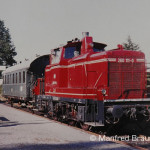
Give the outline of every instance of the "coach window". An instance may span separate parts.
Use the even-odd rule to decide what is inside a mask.
[[[23,71],[23,83],[25,83],[25,71]]]
[[[12,77],[10,73],[10,78],[9,82],[11,85],[12,80],[11,79]]]
[[[9,84],[9,74],[7,77],[7,84]]]
[[[5,85],[6,83],[6,74],[5,76]]]
[[[3,80],[4,84],[6,84],[5,79],[5,75],[4,77],[4,82]]]
[[[1,76],[3,77],[3,84],[5,84],[5,76]]]
[[[6,84],[5,81],[5,76],[3,76],[3,83]]]
[[[7,83],[7,74],[6,76],[6,85]]]
[[[21,72],[19,72],[19,83],[21,83]]]
[[[17,72],[16,74],[16,84],[17,82]]]
[[[4,76],[2,76],[3,82],[4,85]]]
[[[13,76],[13,85],[14,83],[14,79],[15,81],[14,77],[14,73]]]
[[[23,83],[25,83],[25,71],[23,71]]]
[[[60,62],[61,54],[61,50],[59,49],[54,49],[53,51],[52,49],[51,56],[51,64],[56,64]]]

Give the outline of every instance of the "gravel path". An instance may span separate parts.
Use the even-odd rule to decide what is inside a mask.
[[[131,148],[131,147],[111,142],[94,141],[90,141],[90,137],[91,135],[85,132],[54,121],[38,116],[19,110],[9,107],[0,103],[0,149],[5,150],[3,149],[10,150],[14,150],[18,149],[22,150],[39,150],[43,149],[54,150],[66,150],[64,149],[73,150],[110,150],[114,149],[121,150],[130,150],[134,148]]]

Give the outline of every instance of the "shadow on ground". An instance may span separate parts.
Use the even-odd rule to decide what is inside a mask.
[[[7,122],[3,121],[4,122],[0,123],[0,127],[8,127],[22,125],[30,125],[28,124],[32,125],[36,125],[37,123],[37,125],[42,124],[48,124],[52,122],[42,122],[28,123],[21,123],[10,121],[5,121]]]
[[[1,145],[0,150],[133,150],[133,148],[129,147],[123,147],[122,145],[111,142],[78,142],[80,143],[58,144],[28,144],[12,145],[7,145],[7,147],[2,147]]]

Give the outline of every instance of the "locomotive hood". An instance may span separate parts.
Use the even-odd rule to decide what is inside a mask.
[[[144,53],[140,51],[130,50],[126,50],[121,47],[117,47],[119,48],[117,49],[110,50],[106,52],[109,59],[110,58],[138,58],[145,59],[145,54]]]

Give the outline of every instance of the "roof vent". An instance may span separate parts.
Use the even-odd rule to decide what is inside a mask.
[[[120,44],[117,45],[119,50],[123,50],[123,46]]]

